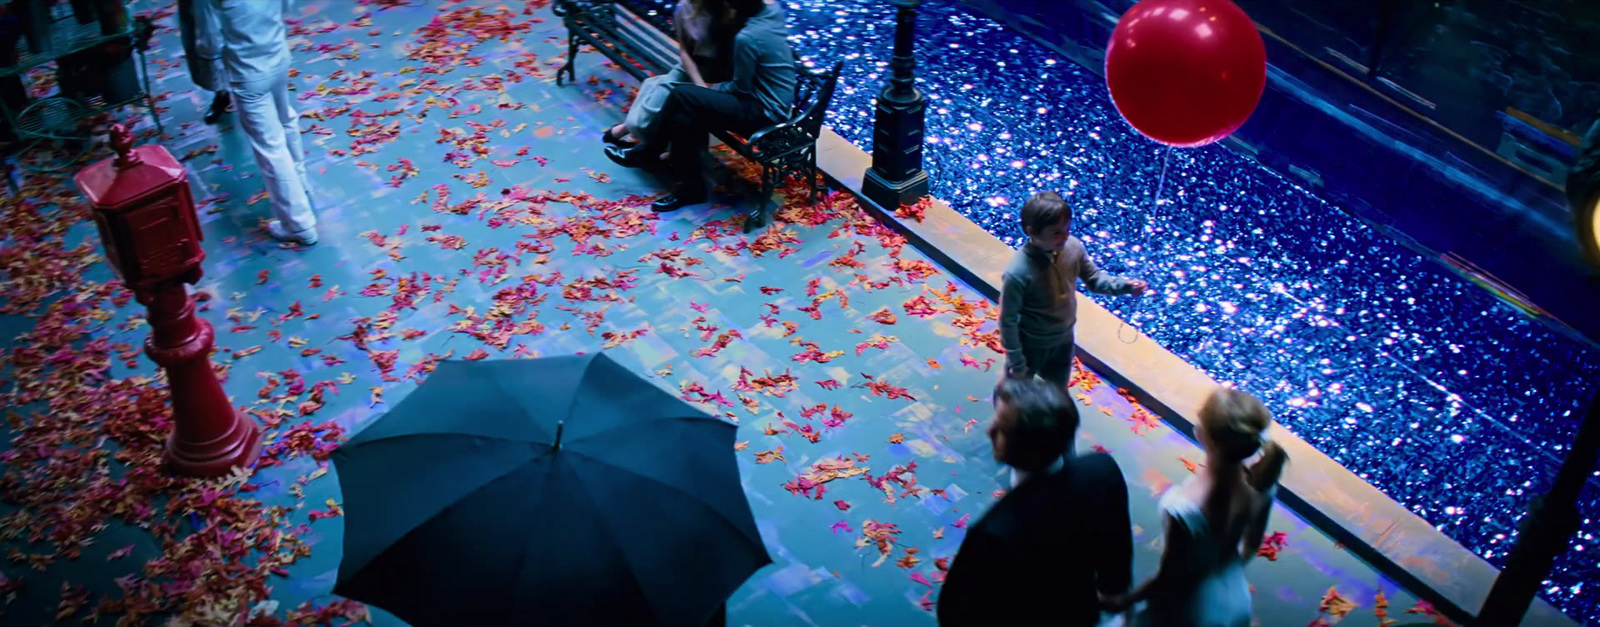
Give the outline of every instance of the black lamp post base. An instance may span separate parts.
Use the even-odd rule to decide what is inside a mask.
[[[895,33],[894,56],[890,64],[892,72],[888,85],[879,96],[875,112],[872,166],[865,174],[861,195],[888,211],[894,211],[905,205],[918,202],[929,193],[928,176],[921,166],[924,129],[924,97],[915,87],[913,43],[915,32],[915,10],[921,0],[890,0],[897,8]]]
[[[928,194],[929,186],[927,172],[919,170],[905,180],[895,181],[885,180],[876,169],[868,169],[863,180],[862,194],[869,200],[888,211],[893,211],[904,205],[916,203]]]

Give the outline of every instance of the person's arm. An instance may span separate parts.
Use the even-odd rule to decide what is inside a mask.
[[[694,84],[703,87],[707,86],[690,52],[694,43],[690,41],[681,25],[675,25],[675,37],[679,45],[679,60],[681,66]]]
[[[225,91],[229,89],[227,74],[222,58],[225,43],[217,0],[183,0],[180,4],[180,13],[188,12],[185,38],[188,46],[185,50],[192,79],[196,85],[208,91]]]
[[[1128,594],[1115,598],[1112,605],[1118,609],[1126,609],[1143,600],[1166,587],[1178,584],[1180,579],[1186,576],[1186,565],[1184,561],[1190,553],[1191,540],[1187,529],[1168,513],[1163,516],[1164,538],[1164,547],[1157,574]]]
[[[707,87],[707,84],[703,78],[699,69],[693,58],[688,52],[686,48],[680,48],[680,62],[681,66],[694,84],[701,87]]]
[[[1003,277],[999,323],[1002,346],[1005,350],[1006,376],[1021,376],[1029,370],[1022,350],[1020,324],[1025,301],[1026,292],[1029,287],[1027,280],[1007,272]]]
[[[747,94],[754,93],[756,75],[760,62],[761,51],[751,35],[741,32],[734,40],[732,79],[722,85],[722,90]]]
[[[193,23],[195,42],[195,53],[202,59],[209,62],[219,59],[224,45],[220,15],[216,0],[184,0],[183,4],[188,4]]]
[[[1245,529],[1240,550],[1241,559],[1246,564],[1258,555],[1270,517],[1275,490],[1271,490],[1261,495],[1261,503],[1259,507],[1259,511]]]
[[[1099,269],[1086,252],[1082,255],[1079,267],[1079,277],[1090,292],[1115,295],[1135,293],[1143,290],[1143,282],[1111,275]]]
[[[1108,596],[1117,595],[1127,592],[1132,582],[1133,543],[1127,484],[1117,463],[1106,455],[1109,476],[1103,483],[1108,493],[1104,495],[1103,501],[1108,509],[1105,521],[1108,537],[1103,538],[1099,545],[1101,549],[1100,560],[1096,567],[1098,591]]]

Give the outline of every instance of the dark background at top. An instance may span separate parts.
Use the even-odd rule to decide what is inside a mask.
[[[1600,112],[1600,2],[1589,0],[1451,0],[1436,2],[1421,0],[1236,0],[1256,21],[1312,55],[1326,60],[1337,59],[1329,49],[1367,66],[1375,49],[1384,49],[1377,74],[1437,105],[1435,109],[1412,107],[1478,144],[1493,147],[1499,140],[1501,125],[1493,114],[1512,106],[1545,122],[1581,136]],[[1380,16],[1387,11],[1394,15],[1393,29],[1380,41]],[[1134,2],[1114,0],[1125,7]]]
[[[1253,19],[1313,57],[1373,85],[1397,100],[1478,144],[1493,150],[1500,141],[1502,125],[1495,114],[1511,106],[1576,135],[1582,135],[1600,112],[1600,0],[1235,0]],[[1079,3],[1063,0],[965,0],[974,5],[997,4],[1015,14],[1032,16],[1043,22],[1081,10]],[[1375,52],[1381,52],[1378,75],[1369,78],[1338,56],[1370,67]],[[1381,85],[1382,77],[1434,104],[1432,109]],[[1133,0],[1099,0],[1119,14],[1137,3]],[[1391,20],[1387,30],[1379,28],[1386,15]]]
[[[1600,0],[1235,0],[1269,35],[1264,37],[1270,64],[1268,87],[1252,119],[1229,139],[1228,145],[1385,231],[1416,251],[1457,268],[1463,260],[1474,279],[1498,283],[1521,295],[1516,298],[1548,311],[1561,329],[1600,343],[1600,275],[1581,260],[1563,185],[1580,137],[1600,115]],[[954,0],[1010,26],[1092,71],[1100,72],[1112,27],[1137,0]],[[1527,125],[1506,114],[1513,107],[1536,122]],[[1377,57],[1377,73],[1369,76],[1364,67]]]

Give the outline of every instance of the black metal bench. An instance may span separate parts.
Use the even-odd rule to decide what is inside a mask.
[[[842,68],[842,61],[826,72],[818,72],[797,63],[796,98],[789,118],[745,137],[722,131],[713,134],[740,155],[763,167],[761,204],[746,223],[746,232],[765,225],[770,215],[769,205],[779,184],[789,175],[800,174],[808,177],[811,189],[811,200],[814,204],[820,191],[816,161],[816,144]],[[575,63],[582,45],[591,46],[638,80],[669,71],[678,62],[678,43],[656,26],[613,0],[557,0],[554,9],[569,31],[568,61],[557,73],[557,84],[563,84],[562,75],[572,82],[577,82]]]

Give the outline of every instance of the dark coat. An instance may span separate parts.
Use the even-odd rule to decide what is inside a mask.
[[[973,625],[1051,625],[1055,627],[1093,627],[1100,619],[1097,591],[1108,595],[1126,593],[1131,583],[1132,537],[1126,482],[1116,462],[1107,454],[1069,457],[1061,470],[1048,476],[1029,478],[997,502],[976,524],[970,527],[950,567],[936,607],[941,627]]]

